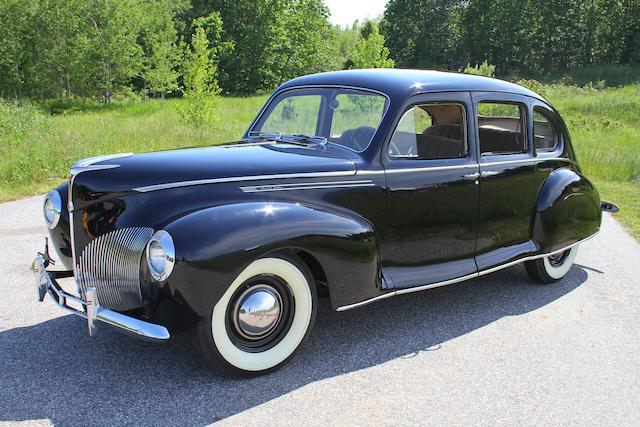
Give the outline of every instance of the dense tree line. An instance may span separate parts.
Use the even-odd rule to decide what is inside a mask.
[[[195,100],[208,91],[238,94],[250,94],[271,90],[280,83],[296,76],[327,70],[389,66],[458,69],[485,61],[496,65],[499,73],[513,72],[546,71],[599,64],[640,62],[640,0],[390,0],[381,22],[367,22],[344,29],[329,25],[329,10],[321,0],[0,0],[0,98],[32,98],[43,99],[77,97],[97,98],[107,103],[115,96],[163,96],[190,90]]]
[[[162,96],[183,86],[183,62],[192,56],[188,47],[198,20],[215,15],[220,23],[206,28],[210,49],[217,68],[217,78],[223,91],[229,93],[248,94],[271,89],[283,81],[295,76],[342,67],[344,60],[340,59],[338,36],[342,31],[329,25],[329,11],[321,0],[161,0],[0,0],[0,97],[23,98],[99,97],[108,103],[114,94],[138,93]]]
[[[381,29],[392,58],[399,67],[418,67],[460,69],[469,63],[478,64],[486,60],[495,65],[500,72],[525,73],[535,71],[550,71],[599,64],[623,64],[640,62],[640,0],[389,0],[381,25]]]

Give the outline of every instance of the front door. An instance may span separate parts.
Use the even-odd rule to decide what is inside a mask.
[[[535,178],[535,161],[531,142],[527,116],[529,111],[527,98],[517,95],[493,93],[473,93],[476,129],[476,137],[479,143],[480,185],[478,227],[476,246],[476,261],[480,272],[517,259],[532,253],[536,249],[531,240],[531,229],[536,197]]]
[[[387,190],[387,226],[382,238],[381,251],[384,274],[389,285],[398,289],[437,283],[475,274],[477,270],[474,260],[479,187],[475,135],[470,125],[473,119],[470,94],[465,92],[421,95],[411,98],[398,118],[383,153]]]

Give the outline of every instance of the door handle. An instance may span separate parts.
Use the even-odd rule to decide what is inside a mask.
[[[475,173],[467,174],[464,175],[463,178],[469,180],[474,180],[480,177],[480,174],[476,172]]]
[[[480,174],[481,177],[486,177],[498,175],[501,172],[495,171],[482,171]]]

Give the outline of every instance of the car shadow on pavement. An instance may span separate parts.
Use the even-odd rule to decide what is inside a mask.
[[[587,280],[589,271],[576,265],[562,281],[548,286],[533,285],[521,266],[515,266],[496,273],[456,285],[389,299],[341,314],[331,311],[327,299],[321,300],[315,327],[309,340],[290,363],[275,373],[252,379],[229,379],[216,374],[193,351],[188,334],[178,335],[166,346],[144,343],[111,331],[103,331],[94,339],[88,338],[85,323],[71,314],[33,326],[0,331],[0,421],[49,419],[55,424],[67,425],[108,424],[200,425],[214,422],[271,400],[316,381],[375,366],[399,357],[405,357],[436,348],[442,343],[475,330],[506,316],[516,316],[542,307],[574,290]]]

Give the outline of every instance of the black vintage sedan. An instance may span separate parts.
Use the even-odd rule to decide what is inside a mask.
[[[318,74],[290,80],[274,92],[240,141],[218,146],[139,154],[121,154],[82,160],[72,166],[69,181],[46,195],[43,214],[55,251],[67,270],[47,270],[51,259],[47,248],[33,263],[40,301],[48,294],[58,305],[87,320],[90,336],[104,323],[147,340],[164,341],[177,331],[192,329],[204,357],[217,369],[229,374],[254,375],[277,369],[291,357],[312,330],[319,297],[328,297],[334,310],[343,311],[397,295],[460,282],[522,262],[534,282],[551,283],[563,278],[573,263],[579,244],[599,232],[602,206],[597,191],[578,166],[567,129],[558,113],[540,96],[520,86],[495,79],[460,74],[412,70],[359,70]],[[63,290],[57,279],[73,276],[78,293]]]

